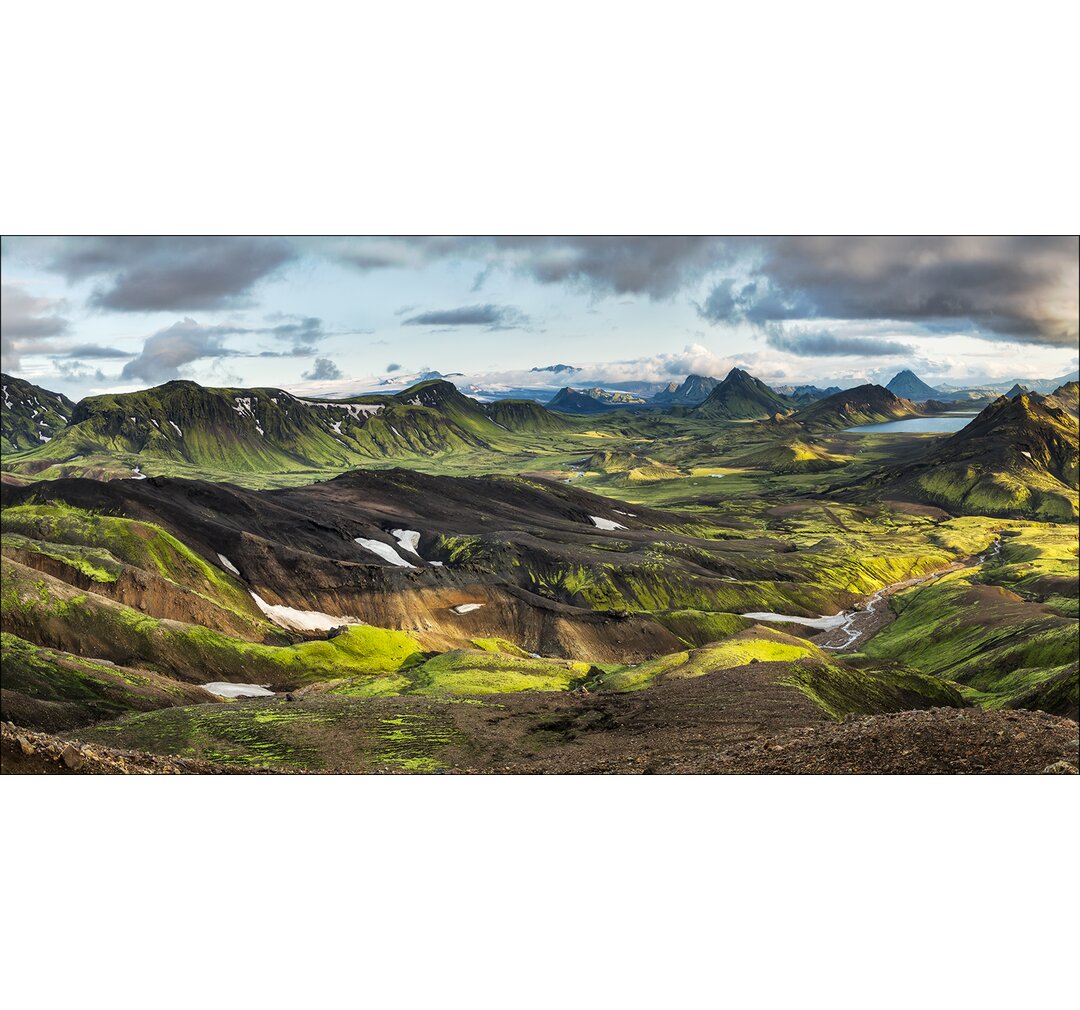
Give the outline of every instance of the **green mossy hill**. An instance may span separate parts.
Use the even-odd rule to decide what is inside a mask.
[[[0,452],[16,452],[39,448],[57,435],[67,424],[76,405],[63,394],[50,391],[5,373],[0,375]]]
[[[215,698],[199,687],[182,683],[149,671],[122,667],[100,660],[91,660],[60,651],[43,648],[5,631],[0,637],[3,662],[0,666],[0,719],[33,729],[56,732],[114,718],[127,712],[152,710],[172,706],[213,702]]]
[[[599,674],[599,669],[582,662],[541,658],[498,651],[478,650],[456,650],[435,656],[390,675],[353,677],[329,687],[330,693],[352,697],[370,697],[417,694],[448,697],[511,693],[525,691],[566,691],[587,679],[593,671]]]
[[[1054,697],[1058,706],[1048,711],[1077,718],[1077,660],[1078,622],[1045,605],[1029,602],[1007,589],[974,581],[978,573],[962,572],[898,594],[891,602],[898,618],[866,643],[863,651],[870,657],[888,660],[900,658],[911,667],[962,685],[967,697],[986,707],[1034,707],[1045,692]]]
[[[1064,617],[1080,618],[1077,575],[1078,557],[1078,531],[1076,525],[1018,522],[1003,524],[999,519],[1001,538],[999,551],[988,556],[981,573],[984,581],[1010,589],[1029,601],[1048,604]],[[958,522],[974,522],[978,520],[958,520]]]
[[[689,647],[700,647],[727,637],[752,626],[752,622],[740,615],[713,611],[687,610],[653,611],[651,617],[674,634]]]
[[[1049,399],[1036,394],[1022,394],[1013,399],[1000,397],[962,430],[936,444],[924,457],[903,467],[884,469],[866,479],[864,488],[938,505],[956,514],[1027,517],[1056,522],[1074,522],[1078,514],[1078,453],[1080,442],[1077,419]]]
[[[677,653],[631,667],[614,670],[599,677],[598,686],[608,690],[641,690],[669,680],[692,678],[764,664],[780,664],[768,667],[778,685],[798,690],[835,720],[850,714],[870,714],[914,708],[963,706],[962,695],[942,680],[896,665],[886,666],[874,662],[847,663],[808,642],[769,628],[755,626],[725,639],[687,652]]]
[[[168,472],[176,467],[197,466],[214,473],[286,473],[301,470],[343,470],[375,460],[429,456],[464,451],[494,451],[510,446],[516,431],[535,436],[565,430],[568,422],[537,404],[516,403],[490,409],[459,392],[451,383],[439,380],[420,383],[396,395],[358,397],[346,400],[305,400],[274,388],[206,388],[189,381],[178,380],[145,391],[85,398],[75,408],[69,425],[50,443],[12,465],[16,472],[46,476],[75,475],[78,462],[100,470],[110,458],[131,469],[137,466],[145,473]]]
[[[638,453],[605,450],[593,453],[575,465],[584,472],[605,474],[621,482],[635,483],[662,480],[678,479],[686,475],[678,467]]]
[[[884,387],[874,384],[866,384],[833,394],[797,412],[792,419],[808,431],[835,431],[868,424],[881,423],[918,415],[919,411],[915,403],[897,396]]]
[[[184,592],[189,592],[250,626],[252,636],[261,638],[265,633],[265,621],[247,591],[231,576],[205,560],[160,526],[122,517],[99,514],[57,501],[10,506],[0,512],[4,556],[32,564],[34,555],[57,562],[103,586],[117,581],[126,566],[144,572]],[[231,618],[225,621],[229,626],[240,626]]]
[[[725,464],[730,467],[766,470],[778,474],[816,473],[843,467],[852,461],[852,457],[833,453],[811,439],[794,438],[763,446],[747,454],[725,460]]]
[[[691,417],[712,420],[737,420],[765,418],[778,413],[789,414],[795,407],[794,401],[778,393],[742,369],[733,368],[722,382],[715,386],[704,400],[690,411]]]
[[[221,681],[264,684],[284,688],[349,675],[392,673],[422,658],[420,644],[406,633],[356,624],[325,640],[312,640],[286,646],[264,646],[184,622],[157,619],[91,592],[82,592],[56,579],[14,562],[5,562],[2,575],[2,602],[6,629],[39,645],[71,652],[88,652],[124,665],[147,668],[190,683]]]
[[[484,405],[483,410],[492,422],[511,432],[518,433],[540,433],[563,432],[576,428],[572,421],[532,400],[504,399]]]

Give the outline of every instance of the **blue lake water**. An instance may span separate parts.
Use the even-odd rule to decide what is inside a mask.
[[[857,426],[845,430],[854,432],[897,433],[915,432],[928,433],[951,432],[957,431],[966,426],[977,414],[970,413],[906,419],[888,422]]]

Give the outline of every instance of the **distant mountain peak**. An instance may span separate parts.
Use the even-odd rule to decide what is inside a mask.
[[[896,374],[887,384],[884,388],[899,397],[917,402],[936,398],[940,396],[939,390],[927,384],[909,369],[904,369]]]
[[[720,380],[713,377],[696,374],[690,374],[680,383],[672,382],[663,390],[652,397],[654,403],[695,405],[704,401],[712,390],[719,384]]]

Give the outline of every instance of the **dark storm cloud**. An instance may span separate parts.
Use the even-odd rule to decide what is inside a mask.
[[[721,244],[715,238],[696,236],[656,236],[622,237],[587,236],[566,238],[550,237],[498,238],[494,240],[498,257],[503,263],[531,276],[541,283],[572,282],[604,293],[625,294],[644,294],[655,299],[668,297],[724,259]]]
[[[726,259],[721,241],[711,237],[651,236],[624,237],[594,236],[565,237],[521,236],[513,237],[362,238],[321,241],[311,249],[361,271],[392,268],[416,268],[444,259],[475,259],[485,264],[474,282],[474,291],[480,288],[494,269],[500,268],[523,274],[543,284],[570,283],[604,294],[644,294],[654,298],[670,297],[689,281]]]
[[[402,370],[403,366],[401,363],[392,362],[386,366],[386,372],[391,373],[396,372]]]
[[[334,380],[343,378],[343,374],[338,366],[329,358],[321,357],[316,359],[312,367],[308,372],[302,373],[302,378],[306,380]]]
[[[826,330],[809,330],[803,329],[785,330],[779,326],[771,325],[766,328],[766,342],[773,348],[800,356],[843,356],[854,355],[879,357],[892,356],[909,356],[915,353],[915,347],[886,339],[871,337],[839,337]]]
[[[64,238],[47,247],[52,252],[46,266],[72,282],[94,277],[104,278],[90,300],[97,307],[119,311],[156,311],[224,308],[238,304],[254,285],[297,256],[297,248],[287,239],[235,237],[130,237]]]
[[[491,329],[506,329],[519,328],[529,321],[519,310],[511,306],[503,306],[491,304],[482,304],[442,310],[432,310],[403,320],[402,325],[417,325],[455,327],[460,326],[485,326]]]
[[[20,368],[20,354],[46,352],[55,348],[52,339],[66,333],[69,327],[68,320],[56,313],[63,307],[58,300],[30,295],[21,286],[13,284],[1,284],[0,289],[0,346],[4,368],[14,370]]]
[[[1077,272],[1080,267],[1077,238],[1008,237],[998,238],[958,237],[840,238],[788,237],[757,240],[733,240],[729,248],[739,250],[752,267],[749,279],[726,280],[715,286],[698,310],[709,321],[765,323],[784,320],[821,318],[907,321],[923,324],[928,331],[954,331],[969,323],[983,336],[1067,347],[1078,340]]]

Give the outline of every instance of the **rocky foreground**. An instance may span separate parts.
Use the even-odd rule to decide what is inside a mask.
[[[610,732],[588,733],[581,723],[564,743],[514,760],[470,760],[438,769],[443,772],[534,774],[916,774],[1078,774],[1080,739],[1076,722],[1039,712],[941,708],[861,717],[791,729],[734,742],[722,729],[716,736],[714,747],[702,746],[703,741],[664,733],[663,744],[628,733],[619,745]],[[0,723],[0,770],[6,774],[201,774],[264,773],[278,770],[246,764],[242,766],[113,748],[28,730]],[[368,771],[395,772],[403,769],[388,766]]]
[[[0,772],[7,774],[224,774],[242,772],[266,772],[261,768],[238,768],[211,762],[89,745],[50,734],[27,730],[5,723],[0,725]]]

